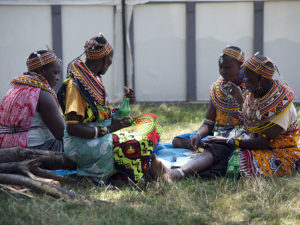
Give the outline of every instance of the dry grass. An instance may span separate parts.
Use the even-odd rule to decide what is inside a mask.
[[[0,192],[0,224],[132,224],[262,224],[300,224],[300,174],[293,174],[287,177],[272,179],[265,179],[261,178],[240,180],[236,183],[226,178],[221,178],[214,180],[204,180],[190,177],[174,185],[170,185],[153,182],[141,184],[138,188],[130,184],[118,184],[118,190],[111,190],[108,186],[101,188],[95,188],[86,184],[84,189],[74,188],[77,192],[90,195],[96,198],[114,203],[113,205],[96,206],[76,203],[63,202],[47,196],[36,195],[35,199],[20,198],[16,200],[5,194]],[[155,106],[140,105],[133,108],[133,113],[152,112],[157,114],[161,119],[166,131],[162,141],[170,141],[174,135],[198,128],[204,116],[205,106],[195,105],[187,106],[169,105]],[[195,120],[196,115],[200,115]]]

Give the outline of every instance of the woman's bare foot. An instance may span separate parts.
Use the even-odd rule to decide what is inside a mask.
[[[152,172],[157,180],[166,183],[173,183],[176,181],[180,180],[182,177],[180,173],[180,172],[175,169],[169,169],[163,165],[163,163],[159,160],[155,154],[154,153],[151,157],[151,168]]]

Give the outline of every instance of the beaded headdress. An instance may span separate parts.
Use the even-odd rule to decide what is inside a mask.
[[[276,67],[273,68],[265,64],[269,62],[273,64],[274,66],[274,63],[267,57],[262,55],[262,54],[258,52],[244,63],[244,65],[256,73],[268,79],[272,79],[273,76],[276,70]]]
[[[52,62],[59,59],[58,58],[52,51],[48,51],[42,54],[37,53],[39,52],[35,52],[33,53],[37,56],[31,59],[28,58],[26,62],[27,67],[29,71],[33,71],[35,69],[43,66]]]
[[[84,45],[86,57],[88,59],[100,59],[107,55],[111,52],[113,48],[112,47],[109,43],[104,37],[103,34],[100,34],[99,36],[91,38],[90,40],[86,41],[85,46]],[[97,42],[97,37],[101,37],[101,38],[105,39],[105,44]]]
[[[226,55],[230,56],[242,63],[244,63],[245,60],[243,51],[236,49],[235,49],[232,47],[227,47],[223,50],[223,54],[222,52],[221,56]]]

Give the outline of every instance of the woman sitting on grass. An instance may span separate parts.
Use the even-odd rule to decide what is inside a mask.
[[[88,176],[94,181],[106,180],[116,172],[119,172],[126,175],[135,182],[139,182],[142,179],[147,168],[148,160],[155,146],[158,142],[160,136],[161,130],[156,116],[152,114],[147,114],[135,117],[132,121],[128,117],[120,118],[116,118],[119,112],[111,108],[107,101],[107,94],[101,78],[106,72],[112,63],[113,55],[113,51],[112,47],[102,34],[93,38],[86,42],[85,47],[86,62],[84,62],[78,57],[69,64],[67,78],[59,92],[59,99],[67,122],[64,140],[65,154],[77,164],[77,174],[81,176]],[[134,102],[135,97],[132,89],[127,89],[125,96],[129,98]]]
[[[152,170],[162,181],[171,182],[178,180],[189,174],[195,173],[212,164],[216,157],[211,150],[220,148],[223,151],[228,151],[239,148],[240,174],[247,177],[256,176],[281,176],[289,174],[295,168],[296,168],[300,158],[300,151],[297,146],[298,138],[298,134],[297,113],[293,104],[294,94],[291,88],[285,84],[272,78],[276,70],[274,63],[268,58],[258,53],[244,63],[243,71],[245,78],[245,84],[250,93],[246,98],[243,107],[244,126],[247,133],[235,138],[213,137],[209,139],[210,144],[205,144],[204,154],[208,155],[207,160],[203,160],[200,156],[192,165],[185,165],[180,169],[168,169],[159,161],[155,155],[152,158]],[[230,84],[233,94],[237,99],[242,97],[236,85]],[[198,146],[203,146],[200,141]]]
[[[211,86],[210,93],[210,100],[205,119],[199,130],[194,132],[177,136],[173,140],[173,147],[178,148],[184,148],[196,151],[202,138],[206,137],[208,135],[219,135],[227,137],[234,128],[241,127],[241,123],[238,112],[247,92],[243,80],[243,75],[240,70],[240,68],[244,61],[244,54],[239,47],[230,46],[225,48],[219,59],[219,70],[221,75],[215,83]],[[194,158],[183,166],[181,169],[191,168],[190,172],[186,171],[184,173],[193,173],[199,170],[199,175],[203,177],[221,176],[225,175],[228,159],[232,153],[231,148],[226,151],[219,151],[219,146],[218,149],[213,152],[206,150],[198,156]],[[231,92],[232,91],[229,87],[229,83],[233,83],[237,86],[237,90],[240,94],[240,98],[234,99]],[[160,157],[159,151],[155,151],[158,155]],[[206,164],[201,164],[203,160]]]
[[[0,148],[8,148],[18,146],[24,148],[32,148],[44,150],[63,151],[62,139],[63,139],[64,122],[59,110],[59,104],[56,97],[56,94],[52,88],[55,86],[59,79],[59,74],[61,70],[61,65],[60,61],[54,53],[50,51],[41,50],[33,53],[29,56],[26,63],[29,71],[22,76],[15,77],[11,82],[12,86],[1,102],[0,107]]]
[[[238,117],[239,106],[244,102],[244,98],[247,92],[243,80],[243,75],[240,70],[240,66],[244,63],[244,54],[239,47],[231,46],[225,48],[219,59],[219,71],[221,75],[215,83],[210,87],[210,100],[204,121],[198,130],[191,133],[183,134],[175,137],[172,143],[175,148],[184,148],[196,151],[197,149],[196,145],[200,140],[208,135],[215,135],[228,136],[231,130],[237,126],[241,126],[241,122]],[[239,92],[242,96],[238,99],[233,98],[230,92],[229,83],[235,83],[239,88]]]

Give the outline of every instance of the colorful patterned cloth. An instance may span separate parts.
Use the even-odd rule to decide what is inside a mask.
[[[162,130],[157,118],[154,114],[145,114],[134,118],[133,122],[131,126],[95,139],[87,139],[71,136],[65,131],[64,142],[64,150],[67,157],[77,163],[77,174],[80,176],[86,176],[93,177],[98,182],[101,180],[105,181],[116,172],[119,172],[126,175],[135,182],[139,182],[143,176],[147,168],[149,158],[154,148],[158,143]],[[106,127],[110,125],[111,118],[100,123],[85,124],[88,126],[102,125]]]
[[[162,133],[162,129],[157,119],[157,116],[153,114],[145,114],[139,116],[135,118],[133,123],[130,127],[124,128],[118,131],[113,133],[114,158],[115,164],[115,168],[121,173],[125,174],[135,182],[140,180],[143,176],[146,171],[148,164],[149,158],[155,147],[158,143],[160,137]]]
[[[15,85],[10,89],[1,102],[0,107],[0,127],[6,126],[13,127],[20,127],[27,131],[23,132],[11,133],[4,133],[0,134],[0,149],[14,147],[18,146],[23,148],[27,147],[27,141],[28,129],[30,128],[32,119],[35,113],[36,108],[39,97],[40,92],[41,88],[33,87],[26,85]]]
[[[290,173],[300,159],[300,151],[297,145],[299,132],[297,123],[295,121],[290,124],[286,131],[284,132],[272,142],[268,149],[258,150],[240,149],[239,153],[240,165],[240,172],[247,177],[261,175],[268,177],[269,176],[282,176]],[[245,127],[248,131],[250,136],[257,135],[261,135],[263,131],[273,126],[279,120],[288,115],[286,112],[291,106],[294,97],[294,93],[287,85],[275,80],[271,89],[263,98],[256,99],[250,94],[246,99],[243,110],[245,118]]]

